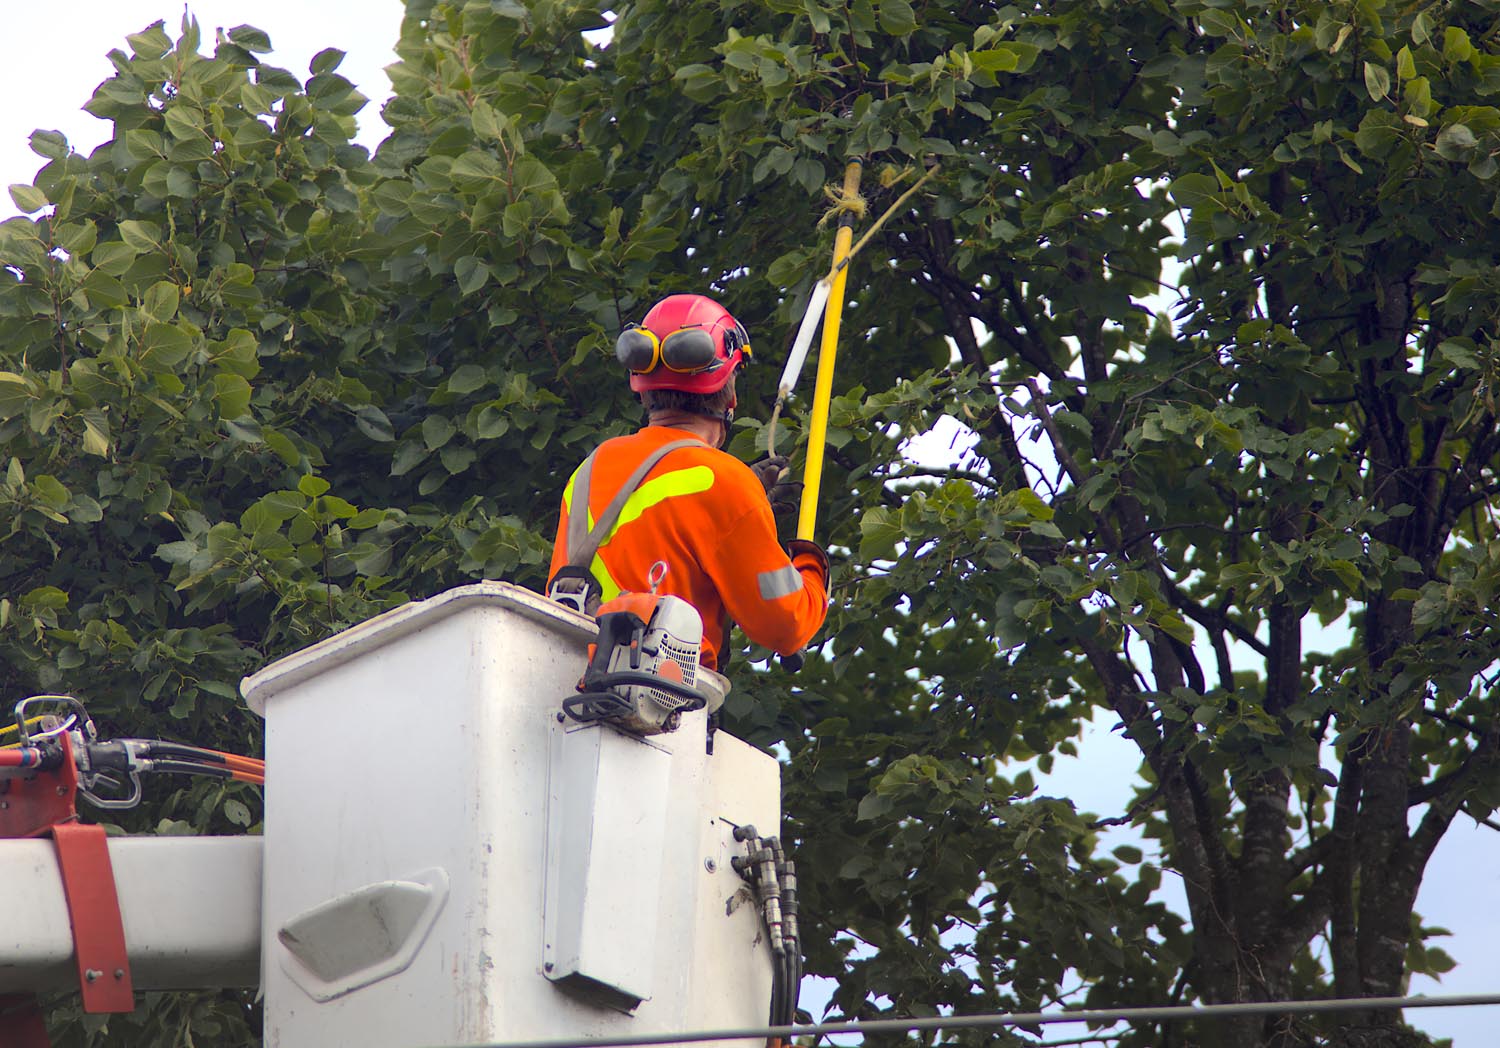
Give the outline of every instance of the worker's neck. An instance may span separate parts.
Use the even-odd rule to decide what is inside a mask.
[[[653,426],[662,426],[686,431],[698,437],[712,447],[718,448],[722,444],[726,431],[722,421],[690,412],[678,410],[652,411],[649,416],[649,424]]]

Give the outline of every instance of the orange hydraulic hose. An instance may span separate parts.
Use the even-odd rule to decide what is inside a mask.
[[[264,772],[265,766],[264,760],[200,747],[204,752],[223,759],[226,766],[235,767],[254,772]]]

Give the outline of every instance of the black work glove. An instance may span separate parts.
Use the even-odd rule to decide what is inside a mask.
[[[831,576],[829,558],[821,546],[809,540],[799,539],[791,539],[785,545],[793,564],[799,571],[810,567],[821,575],[825,592],[831,592]],[[804,661],[802,653],[798,651],[781,657],[781,665],[787,672],[796,672],[802,668]]]
[[[829,557],[820,545],[810,540],[795,538],[785,543],[786,550],[795,567],[800,570],[806,567],[812,567],[820,573],[826,591],[831,588],[831,577]]]
[[[800,500],[802,483],[789,478],[789,458],[777,454],[750,464],[750,468],[764,488],[774,514],[780,516],[797,510]]]

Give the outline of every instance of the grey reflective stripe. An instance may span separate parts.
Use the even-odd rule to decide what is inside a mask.
[[[776,570],[760,573],[757,577],[760,595],[765,600],[773,600],[793,594],[801,590],[804,584],[801,573],[791,564]]]
[[[569,524],[567,532],[565,558],[569,564],[585,568],[592,562],[593,550],[597,548],[597,544],[592,548],[586,548],[589,536],[588,517],[591,471],[597,452],[597,448],[582,463],[574,477],[572,501],[569,510]],[[574,556],[574,552],[587,552],[587,556],[580,562]],[[580,505],[583,512],[574,512]]]

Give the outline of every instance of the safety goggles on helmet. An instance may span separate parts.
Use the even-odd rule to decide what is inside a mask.
[[[719,355],[714,333],[701,325],[681,328],[661,338],[647,328],[630,323],[617,339],[616,356],[632,373],[646,374],[661,366],[679,374],[696,374],[715,369],[726,362]],[[749,345],[737,346],[748,356],[750,352]]]

